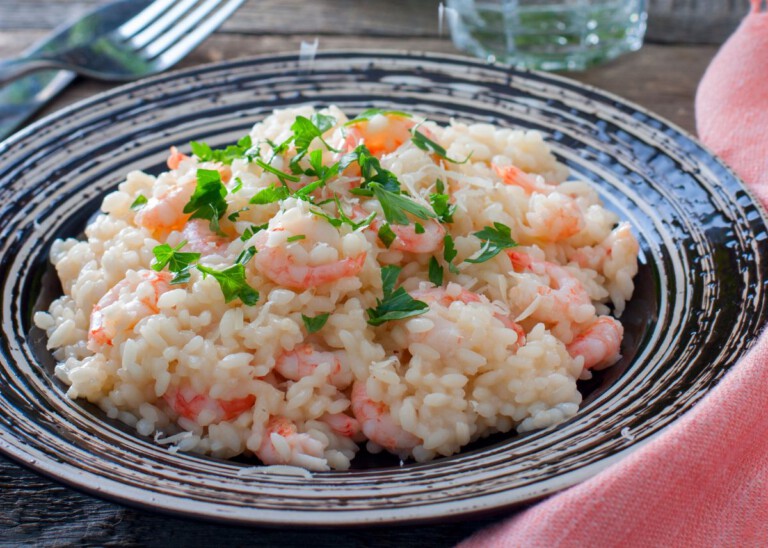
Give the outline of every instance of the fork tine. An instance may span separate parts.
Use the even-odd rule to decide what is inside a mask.
[[[155,0],[144,9],[133,17],[121,25],[116,31],[121,36],[125,38],[130,38],[139,32],[157,18],[161,14],[166,11],[168,7],[174,4],[174,0]]]
[[[223,1],[221,0],[206,0],[169,29],[146,46],[144,53],[145,56],[150,59],[154,58],[170,47],[208,15]]]
[[[242,4],[244,0],[227,0],[218,11],[192,32],[188,34],[160,56],[157,60],[164,66],[170,66],[174,64],[182,58],[191,50],[201,42],[217,28]]]
[[[166,12],[141,32],[130,39],[130,45],[137,50],[143,48],[177,22],[179,18],[183,16],[192,9],[198,0],[180,0],[173,3],[173,7]]]

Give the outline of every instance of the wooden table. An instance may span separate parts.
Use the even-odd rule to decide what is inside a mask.
[[[50,545],[208,545],[215,546],[229,544],[339,546],[353,545],[402,546],[433,546],[452,545],[484,526],[499,519],[438,525],[326,531],[285,531],[232,527],[196,522],[128,508],[76,492],[0,457],[0,546],[27,543]],[[181,68],[218,60],[278,52],[297,52],[301,42],[319,37],[320,49],[404,49],[420,51],[456,52],[450,40],[437,31],[437,0],[380,0],[376,2],[350,2],[343,0],[255,0],[247,2],[224,26],[180,64]],[[711,45],[648,44],[640,51],[586,72],[569,75],[577,80],[608,90],[662,115],[688,131],[695,132],[693,103],[696,85],[717,48]],[[43,36],[55,25],[104,0],[0,0],[0,57],[12,57]],[[70,103],[108,89],[112,85],[79,79],[55,100],[40,115],[55,111]]]

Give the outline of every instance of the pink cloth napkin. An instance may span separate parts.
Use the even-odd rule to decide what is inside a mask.
[[[768,546],[768,332],[764,332],[757,344],[700,403],[652,442],[589,480],[556,495],[498,525],[480,532],[463,543],[461,548],[501,546],[592,546]],[[696,102],[697,127],[701,139],[745,180],[764,205],[768,206],[768,14],[760,11],[760,0],[752,0],[753,10],[716,55],[699,86]]]

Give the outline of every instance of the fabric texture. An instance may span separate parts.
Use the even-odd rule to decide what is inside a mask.
[[[644,447],[585,482],[560,493],[502,523],[480,532],[460,545],[464,548],[503,546],[624,546],[768,546],[768,333],[764,332],[755,346],[705,398],[676,423]],[[766,207],[768,198],[768,13],[761,13],[760,0],[752,0],[752,11],[715,57],[699,85],[696,101],[697,127],[701,140],[737,172]]]

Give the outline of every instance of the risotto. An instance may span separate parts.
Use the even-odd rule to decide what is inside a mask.
[[[455,122],[445,128],[403,112],[369,110],[350,120],[339,109],[302,107],[274,112],[237,143],[221,150],[193,141],[189,156],[172,148],[167,171],[157,177],[134,171],[102,202],[102,213],[85,229],[86,240],[57,240],[50,251],[64,294],[35,317],[57,359],[56,376],[67,384],[70,398],[83,398],[174,451],[191,451],[223,458],[249,454],[267,465],[294,465],[310,470],[347,469],[361,444],[421,462],[456,453],[466,444],[493,433],[547,428],[575,415],[581,401],[576,381],[618,361],[623,329],[618,319],[633,291],[639,246],[628,225],[602,206],[594,190],[584,182],[572,181],[537,132]]]

